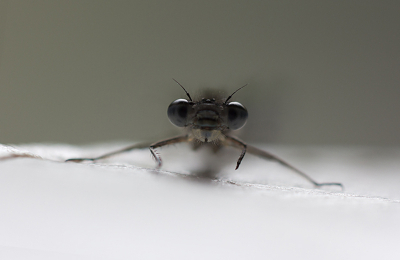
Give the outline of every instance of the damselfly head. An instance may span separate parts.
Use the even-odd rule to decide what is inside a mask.
[[[198,129],[206,131],[212,131],[219,130],[217,131],[236,130],[244,126],[247,120],[248,114],[247,110],[243,105],[238,102],[228,102],[235,93],[246,85],[238,89],[225,100],[220,101],[213,98],[204,98],[200,101],[194,102],[190,95],[182,85],[175,80],[184,90],[189,99],[190,100],[182,99],[177,99],[169,105],[167,113],[171,123],[178,127],[189,127],[193,129]]]

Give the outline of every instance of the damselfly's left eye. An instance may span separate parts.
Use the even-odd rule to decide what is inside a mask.
[[[237,102],[231,102],[227,105],[228,115],[228,121],[227,121],[229,129],[235,130],[239,129],[244,126],[246,122],[248,117],[248,113],[246,108],[241,104]]]
[[[190,106],[189,102],[185,99],[177,99],[169,105],[167,113],[168,117],[172,124],[173,124],[179,127],[185,127],[187,123],[187,118],[190,107]]]

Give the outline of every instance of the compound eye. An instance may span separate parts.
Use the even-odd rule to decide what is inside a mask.
[[[187,120],[188,112],[190,108],[190,106],[189,102],[185,99],[177,99],[169,105],[167,113],[169,119],[171,123],[178,127],[185,127],[187,124]]]
[[[227,121],[229,129],[234,130],[240,129],[240,128],[244,126],[246,122],[248,117],[248,113],[246,108],[241,104],[237,102],[231,102],[227,105],[228,117],[228,121]]]

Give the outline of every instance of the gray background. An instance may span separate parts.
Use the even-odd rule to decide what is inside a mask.
[[[243,103],[249,110],[249,121],[241,137],[252,142],[266,142],[296,145],[399,145],[400,72],[400,22],[399,1],[145,1],[0,1],[0,143],[53,142],[84,143],[115,140],[145,140],[174,135],[174,128],[166,118],[166,109],[171,101],[186,96],[171,78],[176,78],[194,97],[204,86],[224,89],[228,94],[246,83],[250,84],[235,95],[235,100]]]

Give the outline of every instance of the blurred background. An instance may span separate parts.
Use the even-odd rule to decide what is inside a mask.
[[[296,145],[359,145],[400,146],[400,86],[400,1],[223,1],[219,0],[187,1],[59,1],[47,0],[25,1],[0,1],[0,143],[63,142],[75,144],[121,140],[155,140],[173,135],[175,130],[166,117],[166,109],[173,100],[185,97],[185,93],[171,78],[177,79],[195,98],[202,88],[222,89],[228,95],[245,84],[250,84],[233,97],[249,109],[249,119],[240,137],[250,142],[263,142]]]

